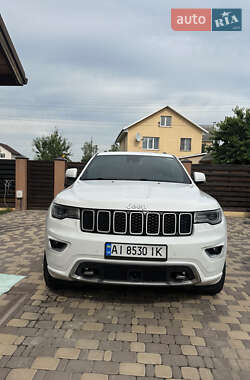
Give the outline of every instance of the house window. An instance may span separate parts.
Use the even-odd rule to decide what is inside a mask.
[[[143,137],[143,149],[148,150],[158,150],[159,148],[159,137]]]
[[[180,151],[191,151],[191,138],[181,138],[180,143]]]
[[[0,158],[5,158],[5,153],[0,153]]]
[[[160,119],[160,126],[163,127],[167,127],[171,126],[172,118],[171,116],[161,116]]]

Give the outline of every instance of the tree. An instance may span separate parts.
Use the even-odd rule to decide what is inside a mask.
[[[110,150],[109,148],[109,152],[114,152],[119,151],[119,145],[115,143],[113,145],[112,143]]]
[[[69,141],[60,134],[57,128],[55,128],[52,133],[46,136],[34,138],[32,143],[33,149],[35,153],[35,159],[40,160],[53,160],[59,157],[65,158],[66,160],[70,161],[71,154],[70,149],[72,145]]]
[[[93,141],[91,137],[91,140],[88,142],[86,141],[81,149],[83,153],[83,155],[81,159],[81,162],[84,162],[86,164],[92,156],[98,152],[98,145],[93,144]]]
[[[212,146],[208,148],[208,151],[211,152],[213,158],[216,163],[227,164],[250,164],[250,109],[248,108],[246,109],[237,107],[233,111],[235,116],[229,117],[230,116],[225,117],[225,120],[218,123],[216,128],[211,134],[213,142]]]

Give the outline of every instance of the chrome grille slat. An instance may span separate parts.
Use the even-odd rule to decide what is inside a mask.
[[[163,234],[167,236],[175,235],[176,234],[177,226],[177,218],[175,213],[164,213],[163,216]]]
[[[92,233],[101,233],[121,235],[146,236],[188,236],[192,234],[193,226],[193,213],[189,212],[166,212],[142,211],[108,210],[86,209],[81,209],[81,221],[80,225],[82,231]]]
[[[93,232],[95,227],[95,214],[94,210],[84,209],[86,210],[82,210],[81,217],[81,221],[82,229],[89,232]]]
[[[106,210],[98,210],[97,215],[97,232],[104,233],[108,233],[110,232],[111,224],[111,212]]]
[[[127,230],[127,213],[124,211],[115,211],[113,214],[113,232],[116,234],[126,234]]]
[[[131,235],[142,235],[143,233],[143,228],[144,222],[143,213],[141,212],[131,212],[130,215],[129,231]]]
[[[159,235],[160,231],[160,214],[158,213],[148,212],[146,215],[146,235],[155,236],[155,235]]]
[[[179,220],[179,234],[182,235],[188,235],[191,233],[192,223],[192,214],[190,213],[180,213]]]

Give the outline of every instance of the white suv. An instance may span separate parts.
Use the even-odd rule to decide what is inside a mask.
[[[72,186],[68,187],[56,196],[49,209],[47,220],[45,255],[44,260],[44,275],[47,286],[57,288],[61,286],[64,280],[98,283],[163,286],[191,286],[210,294],[216,294],[222,290],[225,278],[227,242],[226,222],[222,209],[216,200],[200,190],[195,183],[206,181],[203,173],[194,173],[194,181],[177,158],[166,154],[157,154],[120,152],[96,154],[83,170]],[[66,173],[68,177],[77,177],[77,169],[68,169]]]

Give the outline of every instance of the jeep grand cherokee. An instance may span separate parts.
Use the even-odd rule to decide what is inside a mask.
[[[206,293],[217,294],[223,287],[225,276],[227,242],[226,223],[221,207],[215,199],[200,190],[194,182],[205,181],[205,176],[201,173],[194,173],[193,180],[176,157],[165,154],[157,154],[118,152],[114,153],[108,152],[95,155],[88,163],[74,183],[56,196],[49,209],[47,220],[45,255],[44,260],[44,275],[47,286],[54,288],[60,287],[63,280],[99,283],[162,286],[194,286]],[[76,177],[76,169],[68,169],[66,175],[70,177]]]

